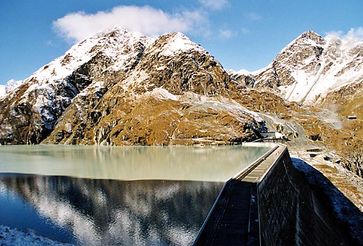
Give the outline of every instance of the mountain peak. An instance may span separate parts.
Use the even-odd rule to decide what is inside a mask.
[[[182,33],[178,32],[171,32],[173,33],[168,33],[163,35],[158,38],[156,42],[160,42],[162,51],[160,55],[167,56],[172,56],[179,53],[194,51],[203,52],[201,53],[207,52],[200,45],[195,43],[188,38],[187,36]]]
[[[138,38],[148,38],[139,32],[129,30],[124,28],[118,27],[111,27],[113,28],[109,28],[90,37],[91,38],[96,39],[109,38],[120,37],[124,37],[133,38],[131,37]]]
[[[307,47],[310,47],[307,49],[314,49],[319,46],[324,46],[326,42],[326,41],[323,37],[316,33],[312,31],[307,31],[298,36],[298,37],[290,42],[286,47],[281,50],[279,54],[275,60],[278,59],[279,56],[283,56],[287,53],[295,53],[300,50],[301,51]]]
[[[306,31],[298,36],[298,37],[288,44],[285,48],[281,50],[280,54],[286,51],[291,49],[295,49],[296,47],[300,47],[300,48],[305,45],[310,46],[321,46],[325,44],[325,39],[314,31]]]
[[[272,64],[265,68],[261,73],[257,75],[256,83],[261,87],[265,87],[274,88],[285,100],[298,102],[304,104],[311,104],[323,100],[328,94],[341,88],[360,83],[362,80],[362,73],[360,68],[363,64],[362,49],[358,40],[342,40],[339,36],[323,37],[312,31],[308,31],[303,33],[289,44],[277,55]]]
[[[315,32],[311,30],[307,31],[301,34],[298,38],[299,39],[307,39],[312,40],[318,43],[322,41],[323,40],[322,36],[321,36]]]

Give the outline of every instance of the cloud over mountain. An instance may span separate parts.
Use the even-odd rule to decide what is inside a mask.
[[[102,11],[92,14],[81,12],[70,13],[60,18],[53,22],[53,26],[58,33],[67,39],[73,41],[79,41],[103,30],[116,27],[120,27],[146,35],[151,36],[159,35],[168,32],[178,31],[181,32],[187,32],[196,28],[196,25],[203,23],[206,17],[200,11],[183,11],[176,13],[168,13],[162,10],[150,7],[151,6],[126,6],[122,5],[113,8],[111,11]]]
[[[337,31],[329,32],[328,31],[327,36],[335,37],[347,42],[352,41],[363,41],[363,27],[359,27],[355,28],[351,28],[348,32],[344,33],[343,31]]]

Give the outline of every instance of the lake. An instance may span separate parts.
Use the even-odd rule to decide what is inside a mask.
[[[59,242],[81,245],[191,245],[197,236],[202,225],[225,182],[269,150],[269,148],[232,146],[212,147],[112,147],[89,146],[37,145],[35,146],[0,146],[0,224],[26,232],[31,232]]]

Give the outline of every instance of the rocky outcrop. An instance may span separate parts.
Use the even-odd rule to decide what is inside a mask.
[[[190,144],[203,143],[216,143],[223,144],[236,143],[256,139],[256,133],[251,129],[257,129],[261,126],[254,118],[255,114],[245,109],[237,103],[232,101],[221,102],[217,100],[191,93],[179,97],[175,100],[167,98],[160,98],[159,94],[161,90],[166,93],[166,90],[157,89],[148,95],[144,95],[135,101],[131,99],[119,99],[117,103],[107,111],[102,111],[96,107],[85,113],[73,111],[77,108],[70,107],[61,119],[52,133],[44,142],[49,143],[84,144],[98,144],[131,145],[137,144],[146,145]],[[70,115],[77,116],[70,119]],[[82,120],[83,115],[87,120]],[[100,108],[104,105],[100,103]]]

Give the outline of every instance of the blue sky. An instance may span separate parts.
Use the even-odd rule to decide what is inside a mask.
[[[51,0],[0,0],[0,28],[1,32],[0,41],[0,85],[11,79],[23,79],[27,77],[40,67],[61,55],[76,41],[108,25],[122,25],[149,35],[155,35],[171,31],[181,31],[185,33],[194,41],[199,43],[218,59],[225,68],[237,70],[241,69],[254,70],[264,67],[271,61],[282,48],[304,31],[313,30],[322,35],[331,32],[338,32],[342,35],[352,29],[358,31],[363,37],[363,1],[359,0],[332,1],[316,0],[295,1],[287,0],[196,0],[192,1],[180,0],[157,0],[153,1],[137,0]]]

